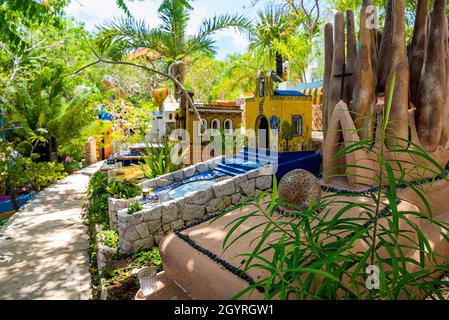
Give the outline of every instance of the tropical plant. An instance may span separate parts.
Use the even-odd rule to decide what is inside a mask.
[[[145,178],[152,179],[157,177],[163,175],[174,172],[180,170],[183,166],[183,160],[186,155],[186,150],[181,151],[181,154],[176,154],[176,149],[174,143],[169,141],[165,141],[159,145],[149,144],[146,147],[146,155],[143,156],[144,164],[141,164],[141,169],[144,174]]]
[[[107,247],[117,249],[119,248],[119,236],[115,230],[106,230],[101,232],[102,235],[104,243]]]
[[[132,204],[131,204],[128,209],[128,214],[131,215],[135,213],[143,210],[143,207],[141,203],[140,202],[136,202]]]
[[[125,180],[122,181],[115,179],[108,184],[107,190],[110,196],[111,196],[117,199],[131,199],[136,197],[140,195],[142,192],[141,188],[136,184],[132,182]]]
[[[23,36],[25,31],[39,25],[60,25],[62,21],[60,18],[60,14],[63,8],[68,2],[67,0],[33,1],[13,0],[0,0],[0,42],[7,42],[13,44],[16,50],[22,50],[29,45],[29,39]],[[16,27],[20,25],[20,28]]]
[[[441,279],[441,273],[449,271],[449,267],[441,262],[446,260],[434,250],[434,246],[423,231],[422,225],[434,226],[443,241],[448,241],[449,224],[433,216],[422,184],[443,179],[449,181],[445,171],[424,149],[408,141],[406,148],[401,140],[388,152],[409,155],[415,160],[414,167],[405,169],[400,161],[386,159],[385,136],[391,108],[392,94],[390,94],[382,117],[378,119],[382,132],[380,139],[355,142],[344,147],[336,154],[334,158],[345,156],[357,150],[372,152],[376,155],[374,170],[379,173],[373,180],[368,191],[357,193],[342,190],[322,196],[319,201],[311,201],[306,209],[297,207],[278,198],[276,179],[272,191],[266,192],[251,202],[256,208],[253,212],[241,215],[227,225],[230,229],[224,240],[223,246],[224,250],[239,243],[240,239],[253,235],[252,245],[253,251],[240,255],[245,258],[244,271],[255,269],[264,272],[263,276],[233,298],[237,298],[256,289],[262,290],[265,299],[405,299],[416,299],[425,296],[443,299],[437,288],[449,282]],[[408,188],[418,195],[427,209],[422,212],[400,210],[399,205],[402,201],[397,192],[398,188]],[[255,217],[262,217],[262,221],[249,228],[239,229],[242,223],[250,221]],[[429,173],[436,175],[432,180],[424,178]],[[415,249],[420,254],[410,255]],[[336,176],[349,177],[347,173]],[[280,207],[285,214],[279,214]],[[347,169],[348,164],[340,169]],[[427,166],[421,163],[431,163]]]
[[[286,0],[279,3],[267,5],[264,10],[259,10],[257,13],[258,18],[255,26],[250,38],[250,50],[254,52],[254,59],[259,62],[259,67],[266,69],[271,69],[276,61],[276,69],[278,73],[283,73],[283,61],[289,61],[289,72],[287,80],[294,80],[307,81],[305,73],[309,66],[312,58],[319,61],[313,52],[313,47],[316,37],[319,33],[321,22],[322,21],[321,14],[324,10],[320,9],[321,5],[318,0],[312,1],[296,1]]]
[[[109,194],[107,189],[108,185],[108,175],[102,172],[97,172],[90,179],[86,194],[87,200],[84,205],[84,208],[86,211],[84,218],[86,224],[89,228],[89,232],[92,233],[95,231],[95,225],[100,224],[105,230],[109,225],[108,202]],[[92,254],[96,254],[93,251]]]
[[[38,162],[40,163],[33,162],[35,158],[40,157],[34,153],[31,158],[17,157],[15,159],[11,159],[7,171],[7,178],[11,186],[14,190],[18,190],[25,188],[29,191],[34,191],[38,192],[60,180],[66,176],[64,165],[59,163],[49,162]]]
[[[192,8],[187,0],[164,0],[159,8],[159,17],[162,24],[155,28],[151,28],[143,21],[138,21],[131,17],[119,19],[100,27],[97,36],[98,44],[101,50],[115,60],[120,60],[131,52],[145,47],[158,54],[167,62],[166,71],[177,79],[181,85],[185,82],[186,70],[186,64],[191,56],[196,53],[203,52],[210,54],[215,54],[214,41],[211,36],[217,31],[231,27],[241,31],[245,31],[251,28],[251,23],[245,17],[238,15],[229,15],[215,16],[203,21],[198,33],[192,36],[187,35],[187,26],[190,19]],[[180,97],[182,90],[175,81],[175,96]]]

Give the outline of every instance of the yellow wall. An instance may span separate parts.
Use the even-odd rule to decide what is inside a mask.
[[[288,121],[291,125],[292,121],[292,116],[297,115],[302,116],[302,136],[296,136],[291,140],[289,142],[289,151],[293,151],[306,149],[306,146],[302,147],[299,146],[300,143],[307,144],[312,139],[312,111],[313,97],[303,97],[293,96],[289,97],[283,96],[270,96],[270,95],[263,98],[263,113],[260,113],[261,98],[257,97],[246,101],[245,120],[246,129],[252,129],[256,131],[256,122],[259,116],[264,115],[270,124],[270,118],[274,115],[279,116],[281,125],[280,132],[282,131],[282,125],[284,121]],[[284,151],[284,141],[279,137],[279,146],[274,145],[275,139],[270,129],[270,148]]]

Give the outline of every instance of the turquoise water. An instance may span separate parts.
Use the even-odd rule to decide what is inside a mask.
[[[206,180],[204,181],[196,181],[184,184],[168,192],[168,196],[172,199],[176,199],[184,197],[188,193],[196,191],[205,190],[209,188],[216,183],[212,180]]]

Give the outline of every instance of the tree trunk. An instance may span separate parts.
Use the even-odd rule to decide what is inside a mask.
[[[186,120],[189,101],[188,97],[184,97],[182,100],[184,93],[182,87],[174,81],[174,90],[175,98],[179,101],[181,101],[180,106],[181,110],[180,129],[187,129],[187,122]],[[172,74],[177,80],[181,85],[184,85],[186,73],[187,72],[185,63],[181,63],[174,65],[172,70]]]
[[[277,51],[276,53],[276,67],[277,81],[279,81],[279,82],[283,81],[284,76],[283,75],[283,58]]]

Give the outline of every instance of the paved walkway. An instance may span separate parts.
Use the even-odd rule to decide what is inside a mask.
[[[40,193],[19,212],[12,219],[5,228],[0,229],[0,299],[89,299],[91,295],[88,251],[89,243],[86,226],[82,223],[82,206],[84,195],[90,176],[98,170],[101,162],[68,177]]]

